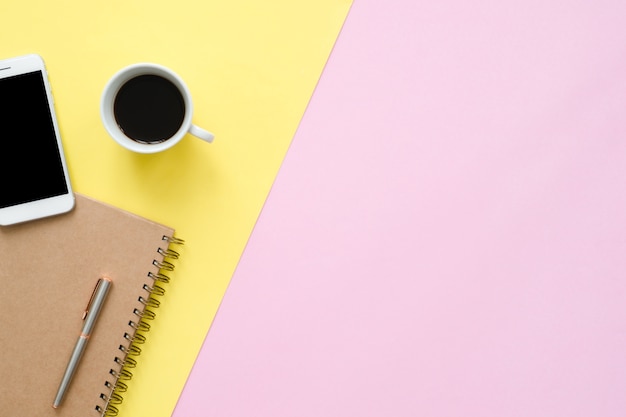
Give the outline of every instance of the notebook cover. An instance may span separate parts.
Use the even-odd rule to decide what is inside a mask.
[[[100,394],[111,394],[104,382],[116,382],[109,369],[119,371],[120,367],[115,361],[116,357],[123,358],[124,354],[118,347],[130,345],[123,335],[133,333],[128,321],[139,321],[133,310],[145,308],[138,298],[151,295],[142,287],[155,285],[148,272],[159,272],[152,260],[162,260],[163,256],[157,252],[159,247],[166,249],[167,243],[162,236],[173,236],[173,229],[77,194],[75,210],[67,214],[0,229],[0,251],[3,255],[0,271],[0,350],[3,356],[0,362],[0,416],[98,416],[96,405],[104,407],[106,403]],[[113,284],[77,371],[61,406],[53,410],[52,404],[70,355],[82,328],[82,315],[98,279],[102,274],[111,277]]]

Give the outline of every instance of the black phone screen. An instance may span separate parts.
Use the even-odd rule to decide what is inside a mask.
[[[27,73],[0,79],[0,208],[21,204],[68,193],[66,180],[44,83],[42,71]]]

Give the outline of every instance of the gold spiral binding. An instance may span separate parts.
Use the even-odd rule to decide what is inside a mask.
[[[110,389],[110,390],[112,393],[113,389],[117,388],[117,392],[121,393],[126,392],[127,389],[127,385],[121,381],[119,381],[117,382],[117,386],[113,385],[110,381],[106,381],[105,384],[106,387]]]
[[[104,386],[108,391],[100,394],[102,404],[96,405],[95,410],[103,417],[113,417],[119,414],[118,406],[123,402],[123,394],[129,388],[125,381],[131,380],[133,375],[130,370],[138,365],[137,360],[133,358],[141,355],[141,349],[138,345],[145,343],[146,339],[144,333],[149,332],[151,327],[149,322],[157,317],[153,310],[160,307],[159,298],[165,295],[165,290],[160,284],[168,284],[171,278],[163,272],[173,271],[176,267],[168,260],[178,260],[180,253],[172,249],[169,245],[184,245],[184,240],[171,236],[163,236],[162,240],[168,244],[166,248],[158,247],[157,252],[162,259],[154,259],[152,263],[157,270],[148,272],[147,276],[154,281],[151,285],[145,284],[139,289],[145,293],[138,297],[136,301],[140,304],[132,313],[137,317],[128,321],[129,331],[123,334],[123,343],[119,345],[119,356],[113,357],[113,363],[117,366],[109,371],[110,380],[105,381]]]
[[[164,249],[160,248],[156,251],[164,257],[167,258],[174,259],[178,259],[179,257],[179,253],[176,251],[169,249]]]
[[[153,285],[155,286],[151,287],[146,284],[144,284],[143,289],[145,290],[152,295],[161,296],[165,295],[165,289],[158,285]]]
[[[185,241],[182,239],[172,236],[163,236],[162,239],[163,240],[168,242],[172,244],[180,245],[184,245]]]
[[[141,320],[154,320],[156,316],[156,315],[157,314],[150,310],[146,310],[142,311],[135,309],[134,314],[138,316]]]
[[[108,417],[114,417],[118,415],[119,413],[118,409],[114,406],[108,402],[107,402],[105,407],[104,408],[99,405],[96,406],[95,409],[101,416]]]
[[[167,283],[169,282],[169,277],[166,275],[159,273],[155,274],[149,271],[148,276],[151,278],[156,281]]]
[[[160,262],[157,260],[153,260],[153,265],[160,269],[167,271],[173,271],[175,267],[172,263],[164,260]]]
[[[128,325],[136,330],[144,332],[148,332],[150,329],[150,325],[147,323],[143,321],[135,322],[131,320],[131,321],[128,322]]]
[[[120,381],[118,381],[116,386],[113,386],[114,390],[115,388],[117,392],[122,393],[126,392],[128,387],[124,382]]]
[[[127,357],[123,359],[118,357],[115,357],[115,362],[122,367],[126,366],[128,368],[135,368],[137,364],[137,362],[134,358]]]
[[[141,349],[137,346],[134,343],[133,345],[127,346],[121,345],[119,346],[119,350],[125,354],[127,356],[139,356],[141,353]]]

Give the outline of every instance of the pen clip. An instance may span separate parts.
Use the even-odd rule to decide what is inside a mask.
[[[85,320],[90,310],[96,294],[98,290],[98,289],[102,283],[103,279],[99,278],[93,291],[82,317],[82,320]]]

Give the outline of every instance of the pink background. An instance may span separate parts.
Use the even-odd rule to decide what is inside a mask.
[[[174,417],[213,416],[547,416],[625,416],[626,407],[626,1],[469,1],[356,0],[240,263],[175,412]]]

